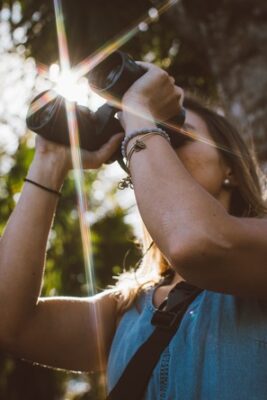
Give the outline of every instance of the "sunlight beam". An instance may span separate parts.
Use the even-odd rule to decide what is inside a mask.
[[[115,51],[117,50],[131,39],[142,30],[141,27],[145,25],[148,26],[156,21],[160,15],[164,13],[181,0],[165,0],[159,7],[148,10],[147,16],[143,16],[133,23],[131,27],[125,30],[119,34],[115,36],[112,40],[106,43],[92,54],[85,59],[76,66],[74,68],[74,72],[79,77],[85,76],[87,73]]]
[[[89,296],[96,294],[92,254],[92,249],[90,227],[85,216],[88,214],[87,203],[84,181],[84,173],[82,165],[82,159],[80,147],[78,126],[75,108],[75,103],[65,99],[67,119],[70,139],[75,185],[78,201],[78,209],[82,242],[83,253],[85,265],[86,278],[88,286]],[[55,13],[59,50],[61,70],[62,72],[66,73],[70,72],[70,63],[66,36],[63,18],[61,0],[54,0]],[[102,351],[103,333],[101,328],[99,311],[97,306],[94,304],[94,323],[97,329],[97,349],[100,368],[103,368],[104,356]]]

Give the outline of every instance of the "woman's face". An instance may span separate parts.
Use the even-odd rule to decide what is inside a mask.
[[[188,171],[197,182],[213,196],[220,201],[223,206],[227,209],[229,209],[230,198],[231,194],[230,190],[225,188],[223,185],[225,178],[229,178],[231,175],[231,168],[227,165],[219,151],[214,147],[207,143],[196,140],[188,140],[180,147],[175,150],[178,156]],[[194,133],[195,136],[200,139],[207,140],[215,145],[215,143],[210,135],[206,124],[204,120],[194,112],[187,110],[184,129]]]

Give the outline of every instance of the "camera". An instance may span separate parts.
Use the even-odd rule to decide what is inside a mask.
[[[147,72],[146,70],[135,62],[128,54],[120,51],[116,51],[100,63],[87,74],[88,79],[91,87],[96,90],[99,95],[107,93],[119,100],[134,82]],[[115,134],[121,132],[123,129],[116,115],[119,109],[107,103],[102,106],[94,113],[86,107],[76,104],[74,104],[76,114],[81,148],[91,151],[97,150]],[[62,96],[58,95],[34,113],[28,113],[26,121],[29,129],[49,140],[63,145],[70,146],[70,141],[68,131],[68,125],[66,112],[65,101]],[[158,126],[162,128],[169,134],[172,146],[177,147],[184,142],[185,136],[173,129],[159,124]],[[185,111],[182,107],[180,111],[175,118],[170,121],[173,125],[182,127],[185,119]],[[112,156],[109,162],[118,161],[123,166],[120,148]],[[34,99],[32,104],[36,102],[46,92],[43,92]]]

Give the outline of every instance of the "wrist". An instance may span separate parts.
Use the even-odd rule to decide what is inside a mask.
[[[123,114],[123,118],[124,128],[126,136],[134,130],[138,130],[144,128],[156,128],[156,123],[152,113],[151,112],[148,103],[144,101],[136,101],[131,98],[128,100],[124,98],[122,108]]]
[[[136,149],[141,149],[146,147],[143,147],[140,148],[139,144],[142,146],[141,142],[139,140],[139,136],[142,139],[152,135],[159,135],[165,138],[170,144],[170,138],[168,134],[163,130],[161,128],[155,127],[153,128],[141,128],[143,129],[133,131],[133,132],[126,135],[121,145],[121,153],[124,158],[128,159],[127,150],[127,148],[130,142],[134,139],[135,139],[135,145],[137,145]],[[135,150],[138,151],[140,150]]]
[[[156,123],[152,115],[150,114],[139,114],[135,113],[135,114],[127,112],[123,114],[123,120],[124,126],[125,136],[127,136],[132,132],[137,130],[146,129],[152,129],[157,127]]]
[[[67,166],[59,159],[52,156],[47,155],[43,156],[40,154],[35,154],[35,156],[28,172],[27,177],[28,178],[44,186],[48,187],[53,190],[60,191],[68,171]]]

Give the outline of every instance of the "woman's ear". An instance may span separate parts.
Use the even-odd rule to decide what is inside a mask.
[[[235,176],[231,168],[229,167],[228,166],[225,172],[225,178],[224,178],[222,186],[227,189],[233,188],[237,186],[238,186]]]

